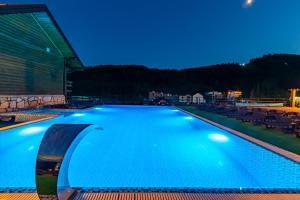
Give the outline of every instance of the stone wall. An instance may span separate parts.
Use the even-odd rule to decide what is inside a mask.
[[[65,96],[63,95],[22,95],[10,96],[0,95],[0,113],[3,112],[8,112],[20,110],[22,109],[35,108],[45,105],[64,104],[65,102]]]

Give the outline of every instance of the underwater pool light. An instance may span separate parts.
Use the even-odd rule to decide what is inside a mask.
[[[76,113],[74,114],[73,115],[73,116],[78,117],[84,116],[86,114],[80,113]]]
[[[28,151],[30,151],[34,149],[36,147],[34,145],[30,145],[32,146],[28,147]]]
[[[228,142],[229,138],[224,135],[220,134],[209,134],[209,138],[214,141],[219,142]]]
[[[22,135],[32,135],[37,134],[41,132],[46,128],[42,127],[31,127],[29,128],[24,129],[19,133]]]
[[[187,117],[184,117],[184,119],[189,120],[193,120],[193,117],[189,116],[185,116]]]

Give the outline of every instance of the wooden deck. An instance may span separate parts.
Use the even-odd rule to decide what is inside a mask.
[[[300,194],[221,194],[199,193],[84,193],[75,198],[75,200],[261,200],[300,200]],[[0,200],[39,200],[38,196],[34,193],[0,193]]]

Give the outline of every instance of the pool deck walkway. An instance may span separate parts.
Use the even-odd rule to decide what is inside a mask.
[[[222,194],[200,193],[83,193],[79,195],[73,200],[300,200],[300,194],[234,194],[230,193]],[[0,200],[39,200],[39,199],[36,193],[0,193]]]

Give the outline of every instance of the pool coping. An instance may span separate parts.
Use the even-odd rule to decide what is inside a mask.
[[[16,124],[3,127],[0,127],[0,131],[4,131],[15,128],[26,125],[43,121],[50,119],[52,119],[61,115],[62,114],[54,114],[46,113],[43,115],[47,116],[39,119],[29,121]],[[53,109],[51,110],[66,111],[74,112],[76,111],[89,110],[100,106],[93,106],[91,107],[90,107],[82,109]],[[31,114],[30,112],[28,115],[33,115],[36,113]],[[18,111],[17,113],[13,113],[16,114],[20,114]],[[9,114],[10,113],[6,113],[4,114]],[[5,113],[1,113],[3,114]],[[21,114],[23,114],[22,112]]]
[[[297,163],[300,164],[300,155],[294,153],[283,149],[274,145],[268,143],[255,138],[241,132],[227,127],[215,122],[208,119],[195,114],[185,110],[178,107],[175,107],[178,109],[183,112],[193,116],[210,124],[217,127],[227,131],[232,134],[251,142],[264,148],[280,155]]]
[[[49,116],[38,119],[26,122],[24,122],[8,126],[2,127],[1,126],[0,131],[4,131],[15,128],[22,126],[31,124],[47,120],[52,119],[58,116],[59,115],[47,115]]]
[[[300,189],[290,188],[285,189],[279,188],[266,188],[268,189],[260,188],[213,188],[181,187],[180,188],[174,187],[89,187],[85,188],[86,187],[73,188],[85,193],[146,193],[197,193],[206,194],[210,193],[219,194],[300,194]],[[17,193],[21,194],[22,193],[36,193],[36,188],[0,188],[0,195],[5,193],[10,194]]]

